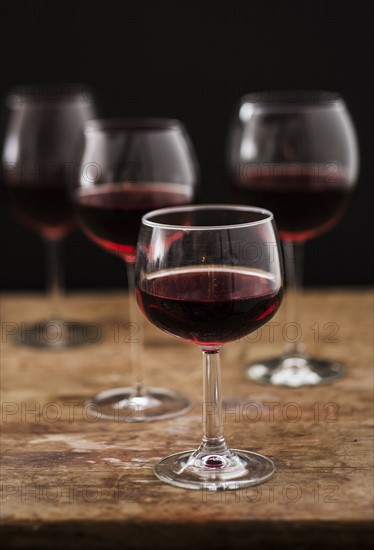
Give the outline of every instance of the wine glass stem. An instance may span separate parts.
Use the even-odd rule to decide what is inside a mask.
[[[208,454],[212,454],[223,453],[228,449],[224,438],[222,416],[222,395],[221,382],[220,359],[219,349],[203,349],[203,437],[198,451],[202,451]]]
[[[62,263],[62,240],[58,239],[48,239],[44,239],[46,251],[46,269],[47,291],[49,298],[52,319],[56,320],[60,318],[61,299],[64,289]]]
[[[286,278],[287,286],[287,305],[286,309],[287,321],[285,334],[288,339],[285,348],[286,355],[304,356],[305,352],[305,346],[303,342],[303,333],[300,321],[300,303],[302,294],[303,282],[304,252],[304,242],[299,242],[287,241],[283,243],[284,249]]]
[[[142,319],[136,302],[135,287],[135,263],[133,262],[125,261],[127,273],[128,286],[129,308],[130,330],[130,361],[133,379],[133,386],[134,396],[141,396],[145,395],[143,364],[141,355],[143,346],[142,336],[143,332]]]

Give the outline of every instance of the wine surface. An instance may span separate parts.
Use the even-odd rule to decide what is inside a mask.
[[[22,184],[22,183],[9,186],[8,190],[11,205],[17,219],[27,227],[47,238],[61,238],[67,235],[71,231],[74,226],[74,214],[72,206],[68,196],[68,189],[64,182],[53,182],[34,185]]]
[[[89,237],[103,248],[122,255],[128,261],[135,261],[137,240],[142,216],[152,210],[169,206],[185,205],[191,202],[193,190],[188,186],[180,184],[167,184],[163,183],[141,184],[125,183],[121,185],[105,184],[92,189],[80,189],[77,193],[74,201],[77,208],[78,216],[83,228]]]
[[[283,240],[301,241],[313,238],[334,226],[344,213],[349,201],[350,191],[348,183],[343,177],[324,175],[317,176],[311,171],[306,173],[292,174],[274,173],[270,175],[261,175],[245,180],[233,181],[231,187],[231,198],[234,203],[264,207],[274,212],[275,221],[280,235]]]
[[[211,266],[198,266],[161,271],[144,279],[137,291],[138,304],[150,321],[163,330],[185,340],[202,345],[218,345],[244,337],[266,323],[276,312],[281,302],[282,289],[274,287],[274,280],[271,275],[261,271],[242,268]]]

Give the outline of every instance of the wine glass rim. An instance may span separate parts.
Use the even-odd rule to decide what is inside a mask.
[[[61,105],[94,104],[94,94],[92,88],[88,85],[82,83],[72,82],[66,83],[39,83],[18,85],[10,88],[6,96],[6,105],[10,108],[17,108],[25,106],[41,107],[41,108],[61,106]]]
[[[238,205],[210,204],[205,204],[201,205],[172,207],[154,210],[149,212],[142,217],[142,224],[149,227],[173,230],[194,231],[201,231],[222,230],[233,229],[256,226],[273,221],[274,217],[273,213],[266,209],[257,207]],[[151,220],[152,217],[167,214],[182,212],[190,212],[197,211],[200,210],[219,210],[238,211],[253,212],[265,215],[264,219],[248,222],[243,222],[236,224],[228,224],[204,226],[199,225],[189,226],[175,224],[159,223]]]
[[[84,126],[85,133],[89,132],[100,131],[156,131],[174,129],[183,127],[183,123],[179,119],[156,117],[115,117],[111,118],[94,119],[87,121]]]
[[[314,108],[327,107],[332,105],[344,107],[344,101],[342,97],[338,92],[325,90],[318,90],[304,89],[294,90],[291,89],[287,90],[266,90],[248,93],[241,97],[241,104],[247,103],[266,108],[273,107],[278,109],[303,108],[307,107]]]

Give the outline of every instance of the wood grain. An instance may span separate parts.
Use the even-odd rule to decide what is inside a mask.
[[[9,333],[21,329],[21,322],[45,316],[49,308],[43,297],[35,295],[6,295],[1,299],[2,335],[1,360],[2,396],[2,442],[1,497],[2,535],[7,548],[137,548],[248,548],[255,544],[260,548],[315,548],[365,548],[370,546],[373,515],[373,301],[371,291],[310,291],[304,296],[302,329],[310,351],[318,355],[344,361],[347,366],[347,377],[332,384],[312,388],[288,389],[256,385],[243,378],[242,367],[251,359],[272,356],[280,352],[284,338],[284,307],[273,321],[274,342],[270,330],[264,327],[256,342],[243,341],[226,346],[222,353],[225,432],[230,445],[272,456],[277,468],[276,475],[268,483],[245,490],[218,492],[180,490],[162,483],[153,475],[152,466],[161,457],[171,452],[197,447],[201,431],[201,362],[199,349],[164,334],[145,324],[147,381],[154,386],[165,386],[183,392],[193,403],[190,412],[178,418],[145,424],[108,421],[88,415],[84,400],[98,391],[131,383],[128,355],[127,301],[123,293],[71,295],[66,300],[65,313],[93,325],[88,337],[98,341],[67,350],[39,350],[15,345]]]

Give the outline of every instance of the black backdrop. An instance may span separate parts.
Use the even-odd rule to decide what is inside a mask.
[[[124,0],[117,2],[77,2],[72,0],[49,2],[2,1],[2,92],[17,84],[48,82],[84,82],[96,88],[101,116],[153,115],[179,118],[184,121],[195,146],[202,170],[202,202],[225,201],[224,151],[227,129],[235,104],[243,93],[265,89],[326,89],[340,91],[349,106],[359,137],[361,164],[358,186],[348,214],[335,229],[308,244],[305,281],[309,285],[364,285],[372,282],[373,218],[373,156],[372,5],[370,0],[343,1],[221,0]],[[7,289],[27,289],[42,288],[44,283],[43,247],[38,236],[28,232],[14,221],[6,206],[2,203],[0,231],[3,287]],[[100,250],[77,231],[66,242],[66,276],[69,288],[122,286],[126,276],[119,260]]]

